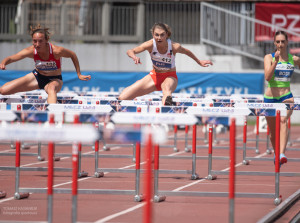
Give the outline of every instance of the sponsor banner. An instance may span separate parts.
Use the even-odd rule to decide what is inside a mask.
[[[208,116],[227,117],[248,116],[276,116],[276,109],[264,108],[266,109],[260,108],[249,108],[243,107],[239,108],[227,107],[189,107],[186,109],[186,113],[201,116]],[[281,110],[281,116],[286,116],[286,110]]]
[[[292,3],[256,3],[255,7],[255,11],[256,19],[272,24],[272,25],[281,27],[293,32],[300,34],[300,4]],[[257,23],[255,26],[255,37],[256,41],[273,41],[274,33],[277,31],[275,27],[273,28],[263,27]],[[293,35],[289,37],[289,40],[295,41],[299,41],[300,37],[294,36]]]
[[[93,142],[98,139],[99,139],[99,135],[95,128],[91,126],[85,126],[81,125],[79,126],[64,124],[61,128],[57,128],[54,126],[48,126],[46,129],[44,126],[37,124],[29,124],[25,123],[21,125],[17,124],[8,124],[4,127],[0,128],[0,140],[9,140],[7,139],[14,140],[29,141],[33,140],[40,141],[53,142],[66,141],[89,142]]]
[[[192,115],[184,114],[152,114],[132,113],[117,113],[113,114],[112,119],[115,123],[126,124],[161,124],[180,125],[192,125],[197,123],[197,118]]]
[[[178,73],[178,85],[175,92],[179,93],[198,94],[196,95],[209,94],[227,95],[236,94],[263,94],[264,90],[264,73]],[[136,73],[132,72],[81,72],[85,75],[91,74],[91,81],[83,81],[79,80],[75,72],[63,72],[62,74],[64,83],[61,91],[67,91],[86,92],[91,91],[95,92],[104,91],[108,92],[113,91],[121,92],[126,87],[134,83],[149,73],[143,72]],[[0,80],[0,87],[7,82],[26,75],[29,71],[16,71],[7,70],[1,71]]]

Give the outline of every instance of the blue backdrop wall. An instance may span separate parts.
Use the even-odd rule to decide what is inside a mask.
[[[228,95],[233,94],[262,94],[264,91],[264,73],[178,73],[178,80],[179,80],[176,92],[182,92],[200,94],[224,94]],[[64,83],[63,90],[82,91],[120,91],[146,75],[148,73],[134,72],[81,72],[85,75],[90,74],[92,77],[90,81],[83,81],[79,80],[75,72],[63,72],[62,74]],[[5,70],[0,72],[0,86],[7,82],[25,75],[30,71],[19,71]]]

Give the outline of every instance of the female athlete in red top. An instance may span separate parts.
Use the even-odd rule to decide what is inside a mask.
[[[32,58],[35,62],[35,70],[24,76],[9,82],[0,87],[0,94],[4,95],[13,94],[19,92],[29,91],[39,89],[44,89],[48,95],[47,103],[56,103],[57,99],[57,93],[61,90],[63,83],[61,73],[61,58],[63,57],[72,59],[74,65],[79,79],[86,81],[91,79],[91,75],[82,75],[80,69],[78,58],[74,52],[59,46],[54,45],[49,42],[49,33],[47,28],[41,28],[39,25],[33,29],[31,27],[31,34],[33,46],[28,47],[15,54],[4,59],[0,64],[0,69],[5,70],[8,64],[27,58]]]
[[[143,95],[156,91],[162,90],[163,96],[162,101],[163,105],[172,105],[172,99],[171,95],[176,89],[178,80],[177,79],[175,63],[175,57],[176,53],[184,54],[188,56],[197,62],[200,66],[207,67],[213,63],[208,60],[200,60],[189,50],[181,46],[179,43],[173,42],[169,39],[171,35],[171,30],[167,24],[159,23],[155,23],[151,30],[152,35],[153,39],[149,40],[134,48],[127,51],[127,55],[133,59],[136,64],[141,64],[140,58],[135,55],[147,50],[150,54],[153,65],[153,70],[147,75],[130,86],[126,88],[122,92],[119,97],[120,100],[130,100]]]

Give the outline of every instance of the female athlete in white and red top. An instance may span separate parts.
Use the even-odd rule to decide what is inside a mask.
[[[63,83],[61,73],[61,58],[63,57],[72,59],[74,65],[79,79],[87,81],[91,79],[91,75],[82,75],[80,69],[78,58],[74,52],[59,46],[54,45],[49,42],[49,35],[48,28],[41,28],[39,24],[36,28],[31,28],[31,36],[33,45],[22,50],[16,54],[3,59],[0,65],[0,70],[5,70],[8,64],[27,58],[32,58],[35,62],[35,69],[27,75],[11,81],[0,87],[0,94],[4,95],[13,94],[19,92],[29,91],[39,89],[44,89],[48,95],[47,103],[56,103],[57,99],[57,93],[61,90]]]
[[[188,56],[197,62],[200,66],[207,67],[213,63],[208,60],[200,60],[189,50],[181,46],[179,43],[173,42],[169,39],[171,35],[171,31],[168,25],[163,23],[155,23],[152,28],[151,31],[153,39],[149,40],[134,48],[127,51],[127,55],[133,59],[136,64],[141,64],[140,58],[135,55],[147,50],[150,54],[153,65],[153,70],[147,75],[130,86],[126,88],[122,92],[119,97],[120,100],[130,100],[143,95],[150,93],[154,91],[158,91],[162,90],[163,94],[162,101],[163,105],[172,105],[172,98],[171,94],[176,90],[178,80],[177,77],[175,63],[175,57],[176,53],[184,54]]]

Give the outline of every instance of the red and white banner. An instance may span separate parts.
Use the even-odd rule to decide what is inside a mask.
[[[286,3],[256,3],[255,11],[256,19],[275,25],[279,27],[287,29],[290,31],[295,32],[300,34],[300,4]],[[267,27],[256,23],[255,30],[255,37],[256,41],[274,40],[273,39],[274,34],[277,30],[274,28]],[[300,38],[295,36],[289,36],[289,40],[296,41],[300,41]]]

